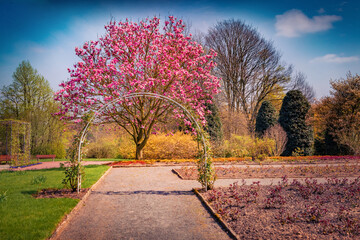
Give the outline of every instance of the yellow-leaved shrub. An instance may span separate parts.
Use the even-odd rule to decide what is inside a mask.
[[[188,134],[184,134],[180,132],[176,132],[175,134],[171,135],[163,133],[158,134],[150,136],[149,140],[143,150],[143,159],[177,159],[196,158],[198,151],[197,142],[193,138],[193,136]],[[119,145],[117,153],[117,158],[123,158],[127,159],[135,157],[136,148],[134,143],[131,137],[127,135],[120,137]]]
[[[135,158],[136,151],[136,147],[134,142],[131,136],[128,135],[124,135],[119,138],[119,145],[117,148],[117,158],[120,159],[130,159]]]
[[[259,139],[261,138],[254,138],[248,135],[241,135],[243,136],[235,135],[231,135],[230,140],[225,140],[222,147],[216,149],[217,152],[215,153],[217,156],[230,157],[251,157],[254,159],[264,160],[267,157],[272,155],[275,145],[275,141],[271,139],[267,138]]]
[[[85,153],[87,158],[115,158],[116,156],[117,143],[116,139],[113,138],[113,136],[103,136],[98,138],[94,141],[91,141],[90,143],[85,146]]]
[[[188,134],[184,134],[180,132],[176,132],[176,133],[172,135],[168,135],[163,133],[151,136],[148,141],[143,151],[144,157],[146,159],[171,159],[196,158],[198,151],[198,146],[196,141],[194,140],[192,135]]]

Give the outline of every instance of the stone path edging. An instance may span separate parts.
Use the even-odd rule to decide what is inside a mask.
[[[226,231],[226,232],[229,236],[230,237],[235,240],[240,240],[239,236],[235,233],[221,217],[220,215],[216,213],[216,212],[210,205],[203,197],[200,193],[199,190],[200,189],[193,188],[193,191],[195,194],[199,199],[205,206],[210,213]]]
[[[185,166],[189,166],[193,167],[197,165],[195,164],[180,163],[178,164],[168,164],[158,165],[154,164],[132,165],[117,165],[111,166],[114,168],[126,168],[143,167],[170,167]]]
[[[170,170],[182,180],[184,180],[184,179],[181,175],[176,169],[174,169]]]
[[[112,168],[111,166],[99,179],[97,182],[92,185],[88,191],[84,196],[72,210],[68,214],[63,217],[60,223],[59,223],[54,231],[50,237],[49,240],[54,240],[62,231],[67,225],[69,221],[73,218],[75,214],[85,203],[85,202],[90,194],[100,183],[105,177],[105,176],[109,174]]]

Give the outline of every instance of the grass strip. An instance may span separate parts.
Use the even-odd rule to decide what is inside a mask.
[[[88,158],[81,160],[84,161],[114,161],[131,161],[131,159],[122,159],[106,158]],[[40,159],[39,162],[52,162],[54,161],[51,159]],[[67,159],[54,159],[55,162],[70,161]],[[35,159],[34,159],[30,162],[33,163],[37,163],[38,161]]]
[[[48,238],[62,219],[64,215],[70,212],[80,200],[67,198],[48,198],[36,199],[31,196],[40,189],[49,188],[63,188],[62,181],[64,174],[63,169],[45,169],[43,170],[37,170],[16,172],[4,171],[0,171],[0,196],[3,196],[0,201],[0,233],[1,239],[44,239]],[[85,178],[83,182],[83,188],[90,188],[103,174],[109,167],[107,166],[93,166],[85,166]]]

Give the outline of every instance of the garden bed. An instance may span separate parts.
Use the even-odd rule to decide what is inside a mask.
[[[66,198],[79,199],[81,200],[89,190],[89,188],[84,188],[80,190],[80,193],[75,192],[70,189],[58,189],[51,188],[47,189],[43,189],[34,194],[33,195],[34,198]]]
[[[213,158],[212,161],[216,164],[228,164],[239,163],[253,165],[261,165],[284,164],[319,164],[319,163],[323,164],[346,163],[356,163],[360,161],[360,156],[345,155],[347,156],[278,156],[268,157],[262,160],[257,159],[256,158],[254,162],[251,157],[240,157],[218,158]]]
[[[148,164],[144,161],[138,160],[136,161],[120,161],[109,163],[108,165],[113,167],[130,166],[142,166]]]
[[[34,163],[20,166],[12,166],[8,167],[11,169],[24,168],[26,167],[38,165],[42,163],[43,162],[36,162],[38,163]]]
[[[355,177],[360,176],[360,165],[356,164],[341,164],[337,165],[326,165],[322,166],[316,165],[309,165],[287,166],[252,166],[240,167],[238,166],[222,167],[215,166],[215,172],[218,179],[234,179],[257,178],[279,178],[285,175],[290,178],[302,178],[309,177],[313,178],[328,177]],[[188,180],[194,180],[198,179],[198,171],[196,167],[182,167],[174,170],[181,179]]]
[[[276,239],[356,239],[360,237],[360,179],[358,178],[352,181],[346,179],[330,178],[323,184],[319,184],[316,180],[306,179],[304,183],[294,180],[291,183],[285,176],[282,181],[277,185],[271,186],[262,186],[257,182],[247,186],[243,184],[240,185],[235,183],[226,188],[219,188],[201,193],[203,197],[237,235],[239,239],[273,239],[276,235]]]

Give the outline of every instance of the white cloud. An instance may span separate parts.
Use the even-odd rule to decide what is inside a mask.
[[[326,54],[326,55],[312,59],[310,62],[313,63],[319,62],[332,63],[347,63],[352,62],[359,61],[359,57],[355,56],[345,57],[341,57],[335,54]]]
[[[311,18],[307,17],[301,10],[293,9],[288,11],[281,15],[276,15],[276,23],[275,25],[278,35],[288,37],[297,37],[301,35],[301,34],[312,33],[316,32],[325,31],[333,27],[332,24],[334,22],[339,21],[342,19],[340,16],[332,15],[328,15],[314,16]]]

